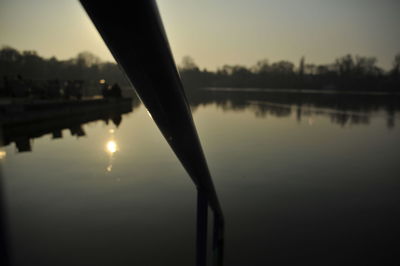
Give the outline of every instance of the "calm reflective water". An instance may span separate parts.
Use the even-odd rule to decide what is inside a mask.
[[[225,245],[225,265],[399,265],[400,235],[400,177],[400,127],[399,96],[371,95],[322,95],[314,92],[302,93],[251,92],[210,90],[188,95],[193,105],[195,120],[226,220]],[[195,255],[196,191],[192,182],[141,104],[134,108],[133,112],[123,116],[119,126],[99,120],[82,125],[85,136],[71,135],[68,129],[62,131],[62,138],[53,139],[50,134],[33,139],[32,152],[17,153],[14,143],[2,148],[2,171],[10,251],[14,265],[194,265]]]

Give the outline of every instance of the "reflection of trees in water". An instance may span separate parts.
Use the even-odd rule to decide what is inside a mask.
[[[271,104],[266,104],[255,102],[249,102],[249,109],[253,111],[256,117],[260,117],[263,118],[267,116],[268,115],[270,115],[278,117],[286,117],[291,115],[292,111],[290,106],[282,106]]]
[[[311,115],[321,116],[325,115],[330,117],[330,121],[333,123],[339,124],[343,126],[351,124],[353,125],[364,124],[369,124],[370,120],[370,114],[366,113],[357,113],[349,111],[336,110],[326,109],[317,109],[312,106],[301,106],[297,105],[295,108],[296,112],[296,119],[300,122],[303,116],[313,116]]]
[[[395,125],[396,115],[400,110],[400,95],[394,95],[343,94],[331,94],[311,93],[291,92],[229,91],[216,91],[199,90],[195,91],[190,91],[188,95],[193,111],[199,106],[213,104],[225,111],[241,111],[248,110],[254,113],[256,117],[264,118],[268,115],[279,117],[287,117],[294,113],[297,120],[301,121],[304,116],[329,116],[331,122],[342,126],[349,125],[354,125],[369,124],[371,115],[378,113],[385,116],[387,121],[387,127],[392,129]]]
[[[4,120],[4,115],[0,113],[0,131],[2,138],[0,141],[1,146],[6,146],[14,142],[18,152],[28,152],[32,150],[31,144],[33,139],[39,138],[50,133],[53,139],[59,139],[63,138],[63,130],[68,129],[71,136],[80,137],[87,136],[83,126],[89,123],[94,123],[101,121],[108,125],[111,121],[117,128],[121,124],[124,116],[132,112],[141,105],[141,101],[136,97],[131,100],[127,99],[117,104],[98,104],[98,106],[89,106],[82,103],[82,106],[68,107],[67,108],[77,109],[76,112],[68,113],[62,110],[62,106],[53,105],[54,107],[39,111],[30,110],[27,106],[25,112],[15,115],[14,119],[19,119],[20,123],[14,123]],[[32,121],[24,118],[29,116],[38,118]],[[44,112],[50,114],[44,118],[43,115]],[[57,113],[62,113],[62,116],[58,116]],[[52,111],[54,114],[52,117]]]
[[[370,120],[370,117],[368,116],[357,115],[353,114],[342,113],[338,113],[336,114],[332,114],[330,115],[331,119],[331,122],[339,124],[343,126],[347,124],[357,125],[360,124],[369,124]]]

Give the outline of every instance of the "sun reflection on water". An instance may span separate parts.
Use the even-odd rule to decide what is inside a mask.
[[[113,171],[112,170],[113,165],[114,155],[118,150],[119,149],[117,144],[114,138],[114,134],[115,130],[114,129],[110,129],[109,132],[111,134],[110,139],[106,142],[105,149],[106,151],[109,155],[109,162],[107,168],[106,166],[106,171],[109,172]]]
[[[107,143],[106,148],[108,152],[112,154],[116,152],[117,150],[117,145],[115,141],[113,140],[109,140]]]

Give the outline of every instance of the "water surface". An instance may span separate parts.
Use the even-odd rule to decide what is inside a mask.
[[[190,94],[195,122],[226,219],[225,246],[225,265],[396,265],[400,264],[399,251],[400,156],[399,96],[363,95],[309,94],[230,90],[222,92],[212,91]],[[14,265],[194,265],[195,252],[196,192],[193,184],[142,105],[123,117],[119,126],[100,120],[82,125],[85,136],[71,136],[68,129],[63,130],[61,139],[46,135],[33,139],[32,152],[17,152],[14,144],[2,148],[2,172],[10,251]]]

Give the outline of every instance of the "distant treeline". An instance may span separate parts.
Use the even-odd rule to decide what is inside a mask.
[[[334,63],[326,65],[318,65],[307,63],[304,57],[301,58],[297,67],[292,62],[286,61],[282,61],[271,63],[267,60],[260,61],[250,68],[238,65],[226,65],[214,71],[200,70],[191,57],[184,57],[179,68],[181,77],[186,87],[194,88],[203,87],[224,87],[247,88],[279,88],[302,89],[323,89],[346,90],[367,90],[390,91],[400,91],[400,53],[394,59],[391,71],[385,71],[376,65],[377,58],[347,55],[340,58],[336,59]]]
[[[281,61],[271,63],[267,60],[261,60],[252,67],[248,67],[237,65],[226,65],[214,71],[202,70],[197,66],[191,57],[185,56],[179,68],[181,77],[186,89],[209,87],[263,88],[319,89],[358,90],[400,91],[400,54],[394,57],[392,69],[385,71],[377,66],[377,58],[347,55],[337,59],[332,64],[324,65],[317,65],[309,63],[302,57],[298,65],[288,61]],[[0,51],[0,77],[19,75],[28,79],[82,80],[93,84],[104,78],[109,83],[118,83],[122,86],[128,86],[128,82],[117,64],[108,62],[103,62],[96,56],[88,52],[81,52],[74,58],[67,60],[59,60],[55,57],[43,58],[34,51],[19,51],[10,47],[3,47]]]
[[[12,78],[19,76],[24,79],[41,80],[81,80],[85,81],[86,85],[94,84],[98,84],[99,80],[104,79],[110,84],[117,83],[124,87],[129,84],[117,64],[108,62],[103,62],[96,56],[89,52],[81,52],[75,57],[68,60],[59,60],[55,57],[47,58],[40,57],[35,51],[19,51],[10,47],[3,47],[0,51],[0,76],[3,80],[5,77]],[[1,81],[0,87],[3,86]]]

